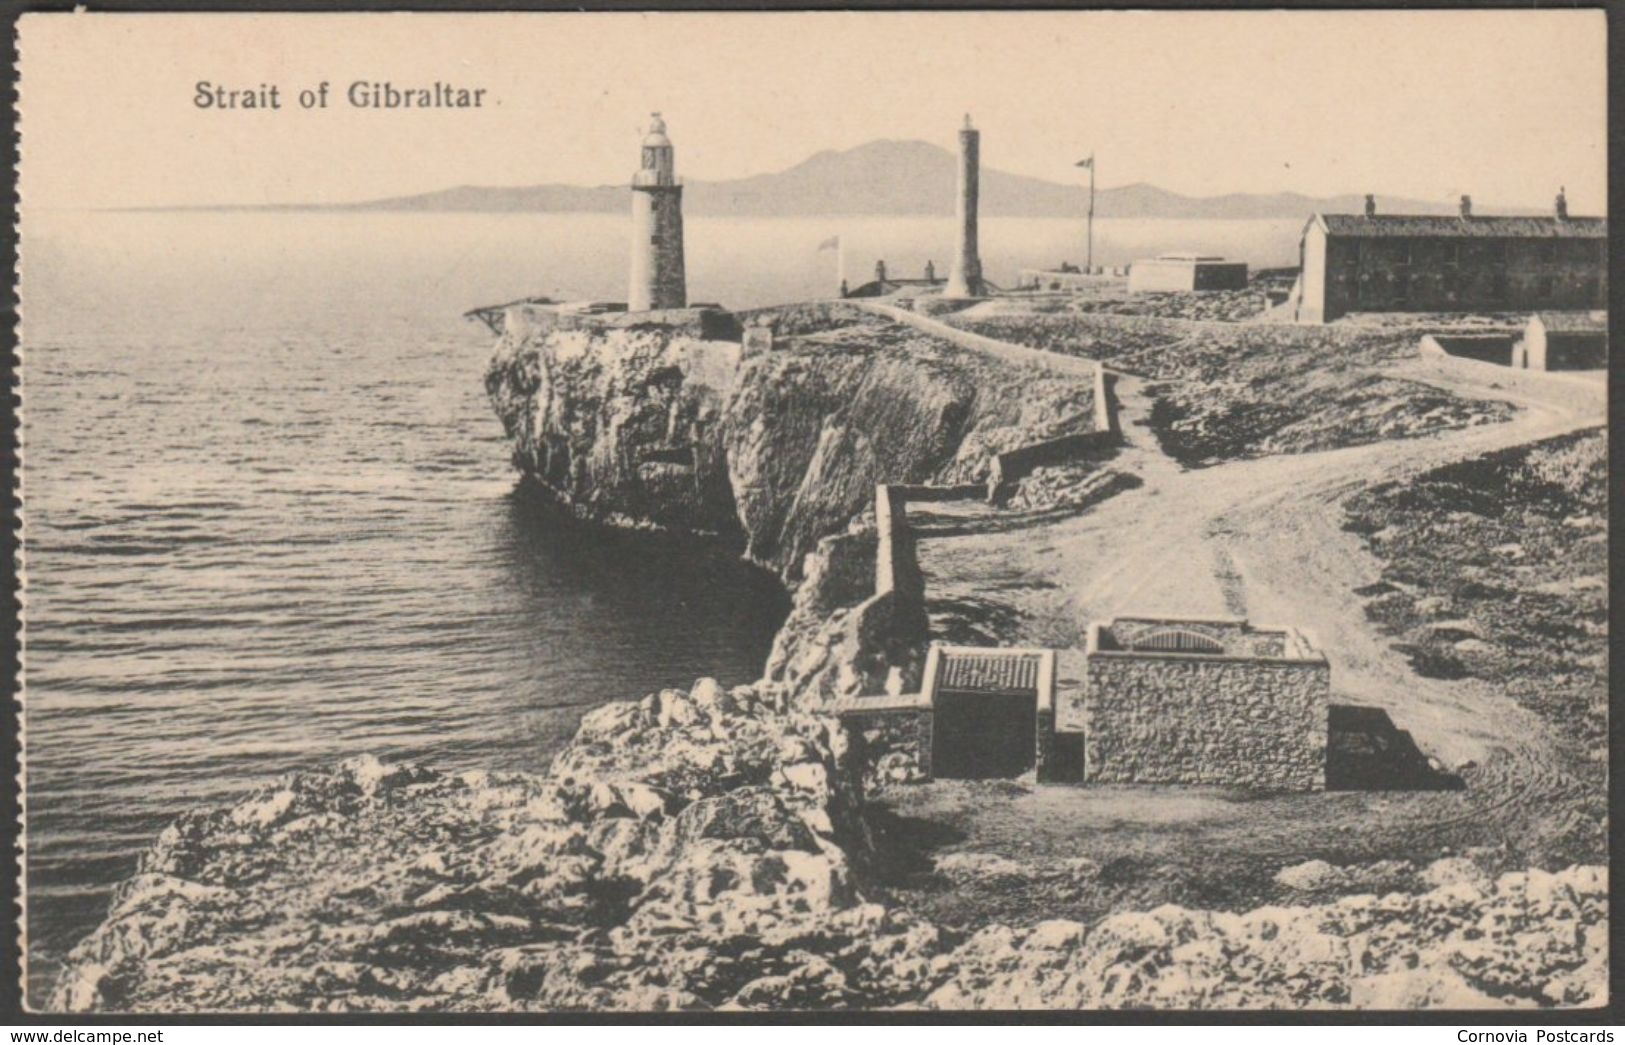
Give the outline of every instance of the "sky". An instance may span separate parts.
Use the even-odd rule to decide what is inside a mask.
[[[1576,213],[1603,213],[1606,203],[1606,29],[1602,11],[1013,12],[274,14],[25,14],[19,23],[22,209],[198,204],[343,202],[422,192],[458,185],[601,184],[628,180],[651,109],[664,112],[683,177],[716,180],[784,169],[823,149],[845,149],[880,138],[922,139],[950,147],[964,112],[981,128],[983,165],[1059,182],[1078,178],[1073,162],[1094,152],[1100,187],[1146,182],[1189,195],[1293,191],[1315,196],[1365,192],[1449,201],[1466,192],[1484,204],[1547,206],[1561,183]],[[382,111],[349,108],[343,93],[353,80],[486,88],[486,106],[470,110]],[[278,84],[282,110],[202,109],[193,104],[199,80],[236,89]],[[296,92],[329,82],[329,107],[300,109]]]

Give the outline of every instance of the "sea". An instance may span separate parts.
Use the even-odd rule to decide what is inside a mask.
[[[624,299],[628,221],[618,215],[216,211],[125,212],[25,211],[21,235],[26,914],[29,997],[38,1006],[64,953],[104,916],[113,885],[134,870],[138,854],[181,811],[228,803],[283,774],[364,754],[451,769],[543,770],[588,708],[710,675],[729,685],[755,679],[789,603],[776,581],[721,544],[670,535],[597,531],[572,522],[518,482],[481,381],[493,339],[465,310],[524,297]],[[842,269],[855,287],[884,259],[891,275],[916,276],[928,260],[947,270],[950,218],[688,219],[686,242],[690,298],[742,308],[832,295]],[[1197,250],[1270,266],[1294,262],[1298,221],[1100,221],[1095,224],[1095,262],[1112,266],[1165,250]],[[983,266],[993,282],[1013,285],[1017,268],[1083,261],[1081,221],[995,218],[982,221]]]

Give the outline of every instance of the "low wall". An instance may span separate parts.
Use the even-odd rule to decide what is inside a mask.
[[[1110,449],[1118,443],[1120,436],[1108,430],[1073,434],[1021,447],[994,456],[990,472],[990,484],[997,486],[1016,481],[1040,466],[1067,463]]]
[[[1093,393],[1094,426],[1097,432],[1110,433],[1114,436],[1121,436],[1121,431],[1114,391],[1117,375],[1108,371],[1104,366],[1097,363],[1095,370]]]
[[[1298,661],[1198,655],[1092,651],[1085,659],[1083,706],[1085,777],[1088,782],[1205,784],[1284,790],[1323,789],[1331,670],[1324,659]]]
[[[908,524],[905,495],[899,488],[883,484],[876,487],[874,507],[877,536],[875,579],[875,595],[893,595],[894,612],[900,625],[905,627],[918,624],[921,636],[925,634],[925,583],[918,560],[916,538]]]
[[[986,491],[984,484],[933,485],[909,484],[890,484],[890,489],[907,502],[941,502],[982,498]]]
[[[1515,339],[1509,335],[1459,335],[1431,334],[1422,337],[1419,343],[1419,353],[1425,357],[1451,357],[1506,367],[1514,364]]]
[[[521,303],[504,308],[501,328],[508,333],[542,336],[555,331],[626,329],[656,327],[704,340],[740,342],[744,333],[740,321],[733,313],[718,308],[688,308],[631,312],[621,309],[598,311],[543,304]]]
[[[1024,477],[1039,466],[1068,463],[1109,450],[1121,443],[1121,429],[1113,390],[1117,376],[1097,362],[1093,364],[1092,418],[1094,431],[1072,434],[1016,448],[994,456],[990,463],[989,495],[997,498],[1000,487]]]

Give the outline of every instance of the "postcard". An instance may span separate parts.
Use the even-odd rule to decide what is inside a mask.
[[[29,13],[19,17],[24,1003],[35,1014],[979,1011],[1593,1011],[1608,1004],[1607,23],[1601,10],[318,13]]]

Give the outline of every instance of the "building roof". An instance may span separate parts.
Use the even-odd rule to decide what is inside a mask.
[[[1603,311],[1540,311],[1534,316],[1549,333],[1593,333],[1606,334],[1608,329],[1607,313]]]
[[[1540,238],[1602,239],[1607,237],[1607,218],[1575,217],[1560,220],[1555,217],[1531,216],[1471,216],[1378,214],[1369,217],[1356,214],[1317,214],[1311,221],[1318,221],[1330,236],[1363,237]]]
[[[1040,655],[1032,652],[990,649],[973,652],[943,652],[936,688],[959,691],[1004,692],[1037,688]]]

